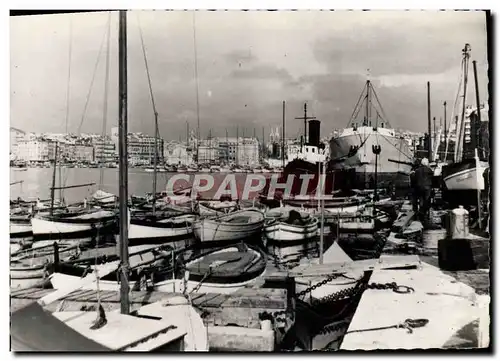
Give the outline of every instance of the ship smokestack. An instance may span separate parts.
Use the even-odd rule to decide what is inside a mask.
[[[313,120],[309,120],[309,145],[319,147],[320,141],[320,121],[316,119],[311,119]]]

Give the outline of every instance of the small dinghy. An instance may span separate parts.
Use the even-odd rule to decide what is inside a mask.
[[[117,197],[114,194],[106,192],[101,190],[97,190],[92,196],[92,200],[94,201],[98,204],[103,206],[112,205],[117,201]]]
[[[234,241],[248,238],[260,234],[265,219],[264,215],[261,211],[254,209],[248,209],[231,213],[227,215],[210,217],[196,221],[193,226],[194,234],[197,239],[203,242]]]
[[[237,245],[228,247],[217,251],[211,251],[194,259],[186,264],[186,269],[189,273],[187,285],[187,291],[191,292],[196,288],[198,293],[218,293],[227,294],[232,293],[243,287],[265,273],[267,261],[266,256],[260,249],[248,246],[243,243]],[[173,292],[173,290],[169,290],[164,287],[159,286],[158,289],[167,292]]]
[[[336,306],[336,302],[348,301],[351,296],[348,291],[356,288],[364,275],[364,271],[354,271],[350,272],[340,272],[336,275],[332,275],[330,280],[322,285],[313,287],[329,277],[296,277],[296,292],[304,291],[308,289],[312,290],[300,298],[301,300],[313,306],[324,306],[328,309],[329,307]],[[348,263],[353,261],[336,242],[324,253],[324,264],[333,263]],[[297,267],[295,270],[307,268],[310,265],[304,264]],[[314,263],[318,263],[317,259]]]
[[[269,241],[283,243],[292,243],[295,241],[304,241],[312,238],[316,236],[318,228],[318,219],[304,212],[299,212],[293,209],[283,207],[281,208],[274,209],[266,213],[266,217],[270,218],[265,221],[264,230],[266,237]]]
[[[9,230],[10,232],[10,238],[24,238],[29,237],[33,235],[32,230],[31,219],[31,215],[25,214],[27,215],[11,215],[10,218]]]
[[[32,225],[33,235],[37,237],[50,236],[55,234],[59,236],[69,236],[86,235],[103,228],[107,228],[113,226],[116,221],[116,217],[115,212],[106,210],[95,209],[90,211],[78,212],[81,214],[62,214],[46,215],[38,214],[33,217],[31,221]]]
[[[128,237],[130,245],[147,244],[161,244],[167,243],[177,249],[183,248],[190,245],[191,241],[187,238],[193,233],[193,223],[196,219],[195,215],[188,214],[178,216],[161,218],[161,217],[137,215],[132,215],[130,222],[129,232]]]
[[[208,202],[198,202],[198,212],[200,216],[204,216],[223,215],[237,210],[237,203],[233,201],[212,201]]]
[[[59,302],[59,298],[51,293],[38,302],[34,302],[12,313],[11,318],[11,346],[13,351],[18,352],[143,352],[205,352],[209,351],[208,340],[208,333],[202,319],[186,298],[178,296],[171,297],[143,306],[129,315],[114,311],[106,312],[103,307],[95,311],[58,311],[51,313],[42,306],[46,304]],[[40,328],[45,329],[41,333]]]
[[[145,248],[134,254],[131,247],[130,265],[131,271],[129,278],[131,289],[142,290],[147,289],[170,293],[175,292],[212,293],[230,294],[243,287],[265,273],[266,256],[261,250],[242,244],[204,253],[186,261],[182,267],[176,264],[176,269],[188,270],[175,273],[172,266],[173,258],[173,251],[170,247],[152,248]],[[58,272],[53,273],[50,277],[51,284],[56,289],[64,289],[89,272],[93,272],[93,266],[86,268],[78,265],[79,260],[71,264],[60,264]],[[99,281],[99,289],[104,290],[118,290],[120,286],[115,271],[108,275],[101,277]],[[96,289],[96,282],[84,285],[84,289]]]
[[[11,289],[17,289],[31,287],[41,283],[48,275],[48,271],[46,267],[49,263],[54,262],[54,245],[47,245],[47,246],[32,248],[18,251],[18,252],[11,254],[10,269]],[[58,252],[60,260],[66,260],[79,257],[80,252],[78,245],[60,243]]]

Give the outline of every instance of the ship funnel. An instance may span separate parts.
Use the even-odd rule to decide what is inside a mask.
[[[315,119],[311,119],[313,120],[309,120],[309,145],[319,147],[320,141],[320,121]]]

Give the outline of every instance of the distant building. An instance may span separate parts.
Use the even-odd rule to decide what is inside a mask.
[[[25,161],[30,162],[43,162],[53,160],[55,155],[55,146],[56,142],[43,138],[32,138],[28,137],[18,141],[16,149],[17,155],[17,160]]]
[[[198,153],[198,163],[202,164],[203,163],[219,163],[220,161],[219,142],[215,139],[211,139],[209,140],[201,141],[197,151]]]
[[[13,157],[14,159],[17,155],[17,147],[18,141],[24,138],[26,133],[23,131],[19,129],[14,127],[10,127],[10,153]]]

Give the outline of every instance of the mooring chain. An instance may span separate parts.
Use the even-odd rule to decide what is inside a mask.
[[[302,296],[303,296],[312,291],[324,285],[341,276],[341,274],[333,274],[331,275],[322,281],[319,282],[296,294],[295,298],[297,299]]]
[[[371,328],[355,330],[353,330],[346,332],[346,334],[353,333],[372,331],[377,331],[381,330],[394,328],[398,329],[399,328],[403,328],[407,330],[407,333],[413,333],[413,329],[415,328],[419,328],[423,327],[427,325],[429,321],[428,319],[406,319],[404,322],[388,326],[375,327]]]
[[[389,283],[372,283],[367,285],[367,289],[391,290],[396,293],[403,293],[401,294],[411,293],[415,290],[411,287],[403,285],[399,285],[398,286],[396,282],[393,282]]]
[[[337,292],[324,297],[320,299],[312,301],[317,305],[337,301],[355,296],[362,289],[359,284],[356,284],[355,286],[341,290]]]

